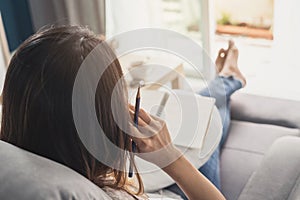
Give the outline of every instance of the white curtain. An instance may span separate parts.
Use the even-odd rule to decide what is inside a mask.
[[[37,30],[42,27],[46,25],[59,24],[77,24],[87,26],[95,32],[98,33],[105,34],[105,26],[106,28],[105,20],[105,0],[28,0],[31,12],[33,23],[35,30]]]

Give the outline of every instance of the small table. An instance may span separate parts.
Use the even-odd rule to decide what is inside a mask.
[[[129,73],[129,69],[133,63],[141,62],[143,66],[144,65],[154,65],[151,68],[151,73],[148,74],[145,81],[149,80],[154,83],[159,83],[163,85],[170,82],[173,89],[183,89],[182,83],[182,79],[184,72],[183,65],[182,61],[178,58],[174,56],[169,57],[165,56],[145,56],[134,54],[128,54],[119,58],[119,60],[125,75],[125,79],[130,88],[130,83],[133,79],[125,74]],[[155,90],[160,88],[161,86],[157,84],[152,84],[144,86],[146,89]],[[161,66],[166,66],[166,68],[161,68]]]

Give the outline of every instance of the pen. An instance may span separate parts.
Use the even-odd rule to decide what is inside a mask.
[[[138,120],[140,105],[140,87],[139,85],[136,97],[135,109],[134,116],[134,121],[133,119],[135,127],[138,128]],[[136,151],[136,145],[134,141],[132,140],[131,139],[132,150],[131,155],[131,159],[129,168],[129,172],[128,176],[131,178],[133,175],[133,166],[134,154]]]

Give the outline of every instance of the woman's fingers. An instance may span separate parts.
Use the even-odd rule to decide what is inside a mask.
[[[143,120],[144,121],[148,124],[150,124],[151,120],[151,118],[149,114],[143,109],[140,109],[139,112],[139,118],[140,116]]]
[[[129,109],[134,111],[135,109],[135,108],[132,104],[128,104],[129,108]]]
[[[148,122],[147,124],[143,119],[144,118],[139,117],[138,120],[138,126],[140,126],[144,127],[148,126]],[[134,120],[134,111],[130,110],[129,109],[129,113],[132,120]]]
[[[166,126],[165,126],[160,130],[156,132],[149,126],[145,127],[141,127],[144,129],[150,132],[152,132],[153,135],[149,137],[145,137],[145,132],[140,129],[140,127],[136,127],[132,124],[131,123],[132,133],[132,140],[136,143],[137,147],[137,152],[142,154],[138,154],[138,156],[145,160],[153,163],[157,165],[157,166],[164,167],[168,165],[177,159],[181,156],[180,152],[176,149],[172,143],[172,141],[170,135]]]
[[[143,119],[143,121],[147,123],[148,125],[151,121],[151,117],[150,116],[144,109],[140,108],[139,111],[139,117]],[[129,110],[133,112],[134,114],[135,110],[135,107],[133,105],[129,104]]]
[[[132,135],[132,140],[137,144],[139,152],[143,153],[147,153],[153,151],[154,151],[153,146],[152,144],[155,143],[156,138],[154,138],[151,136],[146,136],[154,133],[149,126],[147,127],[136,127],[132,124],[131,123]]]
[[[171,137],[165,122],[161,119],[159,117],[153,116],[148,113],[142,109],[139,110],[138,126],[136,127],[133,122],[135,111],[135,107],[129,104],[129,113],[132,119],[130,123],[131,131],[131,136],[132,140],[136,143],[137,147],[137,152],[142,154],[138,154],[138,156],[145,160],[153,163],[160,167],[164,167],[168,165],[181,156],[180,152],[176,149],[172,143]]]
[[[133,125],[135,124],[130,123],[131,135],[132,140],[137,144],[141,142],[138,142],[143,138],[144,138],[143,134],[140,132],[138,128]]]
[[[152,115],[151,116],[149,115],[146,113],[142,113],[141,118],[139,115],[138,122],[138,128],[141,129],[144,134],[144,131],[147,136],[151,136],[153,135],[152,132],[158,132],[165,124],[165,122],[159,118]],[[130,110],[130,115],[133,122],[134,119],[134,112]],[[146,130],[144,130],[145,127],[149,128]],[[146,114],[148,115],[144,116],[143,116],[143,114]],[[151,131],[147,130],[150,129]],[[146,120],[148,121],[145,121]]]

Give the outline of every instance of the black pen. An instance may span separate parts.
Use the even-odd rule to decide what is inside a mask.
[[[139,85],[136,97],[135,109],[134,116],[134,121],[133,119],[135,127],[138,128],[139,108],[140,110],[140,85]],[[129,168],[129,172],[128,176],[131,178],[133,175],[133,166],[134,154],[136,151],[136,145],[134,141],[132,139],[131,142],[132,148],[131,155],[131,159]]]

